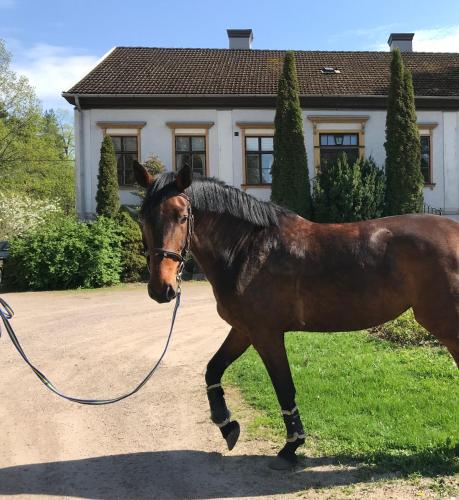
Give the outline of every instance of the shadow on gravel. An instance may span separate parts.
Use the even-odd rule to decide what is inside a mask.
[[[103,499],[201,498],[206,499],[229,497],[263,496],[298,492],[306,489],[348,485],[367,481],[377,474],[374,468],[350,463],[340,467],[336,458],[332,457],[303,459],[302,469],[290,472],[276,472],[267,468],[271,457],[259,456],[223,456],[217,453],[183,450],[105,456],[76,460],[13,466],[0,470],[0,498],[9,495],[45,495]]]

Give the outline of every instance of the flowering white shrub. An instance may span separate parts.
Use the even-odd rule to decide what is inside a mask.
[[[0,240],[8,240],[15,236],[19,235],[30,229],[35,228],[51,216],[61,214],[62,211],[57,200],[38,200],[23,194],[0,191]]]

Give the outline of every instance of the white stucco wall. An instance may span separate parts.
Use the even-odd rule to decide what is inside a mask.
[[[242,132],[236,124],[240,122],[273,122],[275,110],[265,109],[193,109],[133,109],[125,110],[94,109],[75,112],[75,131],[77,166],[76,171],[78,212],[83,218],[95,213],[95,199],[100,148],[104,133],[96,122],[147,122],[141,133],[140,161],[144,161],[152,154],[157,154],[168,170],[173,168],[174,160],[173,134],[166,122],[214,122],[208,133],[208,174],[219,178],[232,185],[239,187],[244,183],[244,168]],[[432,133],[433,185],[424,189],[425,201],[433,207],[445,209],[450,213],[459,212],[459,112],[419,111],[418,122],[422,123],[437,124]],[[365,156],[372,156],[378,165],[384,166],[385,111],[361,110],[320,110],[304,109],[303,114],[305,140],[311,178],[315,177],[314,166],[313,125],[307,117],[311,115],[318,116],[369,116],[365,126]],[[121,189],[120,194],[121,203],[134,204],[138,201],[130,189]],[[247,192],[261,199],[269,199],[270,188],[246,188]],[[327,127],[341,129],[342,124],[327,123]]]

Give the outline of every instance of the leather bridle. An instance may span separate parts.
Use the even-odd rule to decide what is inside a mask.
[[[194,217],[192,213],[191,202],[188,196],[183,193],[178,194],[187,201],[187,231],[185,243],[180,253],[160,247],[156,247],[145,251],[144,254],[147,258],[147,267],[150,272],[149,257],[159,255],[165,258],[170,258],[179,261],[179,266],[177,270],[177,280],[180,284],[182,274],[186,260],[190,251],[192,238],[194,229]]]

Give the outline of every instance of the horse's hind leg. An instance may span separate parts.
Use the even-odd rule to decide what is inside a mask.
[[[211,419],[219,428],[227,443],[228,449],[231,450],[235,445],[238,439],[240,430],[238,422],[230,420],[230,413],[226,405],[224,394],[221,384],[221,379],[227,367],[244,353],[249,346],[250,342],[247,336],[233,328],[217,352],[208,363],[205,378],[207,386],[207,392],[211,413]]]
[[[270,464],[271,468],[282,470],[290,468],[297,463],[296,449],[305,442],[305,435],[298,409],[295,403],[295,389],[285,348],[284,339],[284,334],[278,334],[272,337],[266,336],[262,345],[253,345],[261,357],[265,365],[274,387],[280,406],[287,432],[287,436],[286,443],[279,453],[277,459]]]

